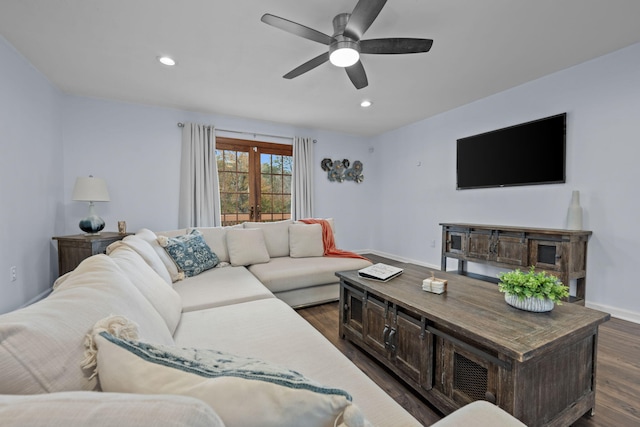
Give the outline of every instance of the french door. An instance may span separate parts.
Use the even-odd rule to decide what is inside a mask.
[[[247,221],[266,222],[289,219],[291,215],[292,145],[259,142],[221,137],[216,137],[216,156],[220,189],[221,213],[223,226],[233,225]]]

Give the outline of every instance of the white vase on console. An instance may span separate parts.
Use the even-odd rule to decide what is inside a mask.
[[[571,203],[569,207],[567,219],[567,229],[572,230],[582,230],[583,224],[583,214],[579,199],[579,191],[575,190],[572,193],[572,198]]]

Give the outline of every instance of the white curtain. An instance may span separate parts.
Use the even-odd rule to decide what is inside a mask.
[[[215,150],[215,130],[213,126],[209,126],[191,123],[184,123],[182,134],[181,168],[180,173],[179,228],[194,227],[204,227],[217,226],[221,224],[219,186]]]
[[[293,165],[292,188],[292,200],[291,211],[292,219],[296,220],[313,217],[314,211],[313,205],[314,193],[314,185],[313,172],[314,168],[313,149],[313,142],[311,138],[294,137],[293,142]]]

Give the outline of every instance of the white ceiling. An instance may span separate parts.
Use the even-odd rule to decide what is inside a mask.
[[[325,64],[293,80],[283,80],[282,75],[326,50],[326,46],[295,36],[260,22],[262,14],[269,12],[332,35],[332,18],[340,12],[351,12],[358,0],[107,0],[0,0],[0,34],[61,90],[73,94],[250,118],[370,136],[409,124],[624,47],[640,41],[640,0],[390,0],[363,38],[410,37],[434,39],[430,53],[406,55],[362,55],[362,59],[370,86],[356,91],[343,70]],[[158,55],[171,55],[179,64],[169,69],[155,61]],[[362,99],[370,99],[374,105],[366,110],[358,106]]]

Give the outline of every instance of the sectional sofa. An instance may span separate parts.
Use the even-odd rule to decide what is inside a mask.
[[[109,246],[107,253],[87,258],[75,270],[58,279],[51,294],[35,304],[0,316],[0,418],[3,426],[136,426],[143,425],[166,426],[417,426],[421,425],[290,307],[334,297],[322,288],[334,286],[325,270],[331,261],[337,261],[341,268],[352,269],[369,262],[356,257],[325,260],[318,252],[318,224],[275,223],[275,225],[245,224],[240,227],[184,230],[161,233],[143,230]],[[465,410],[475,419],[515,421],[494,406],[472,406]],[[466,415],[450,415],[457,426]],[[279,234],[287,230],[288,254],[285,254],[285,239]]]

